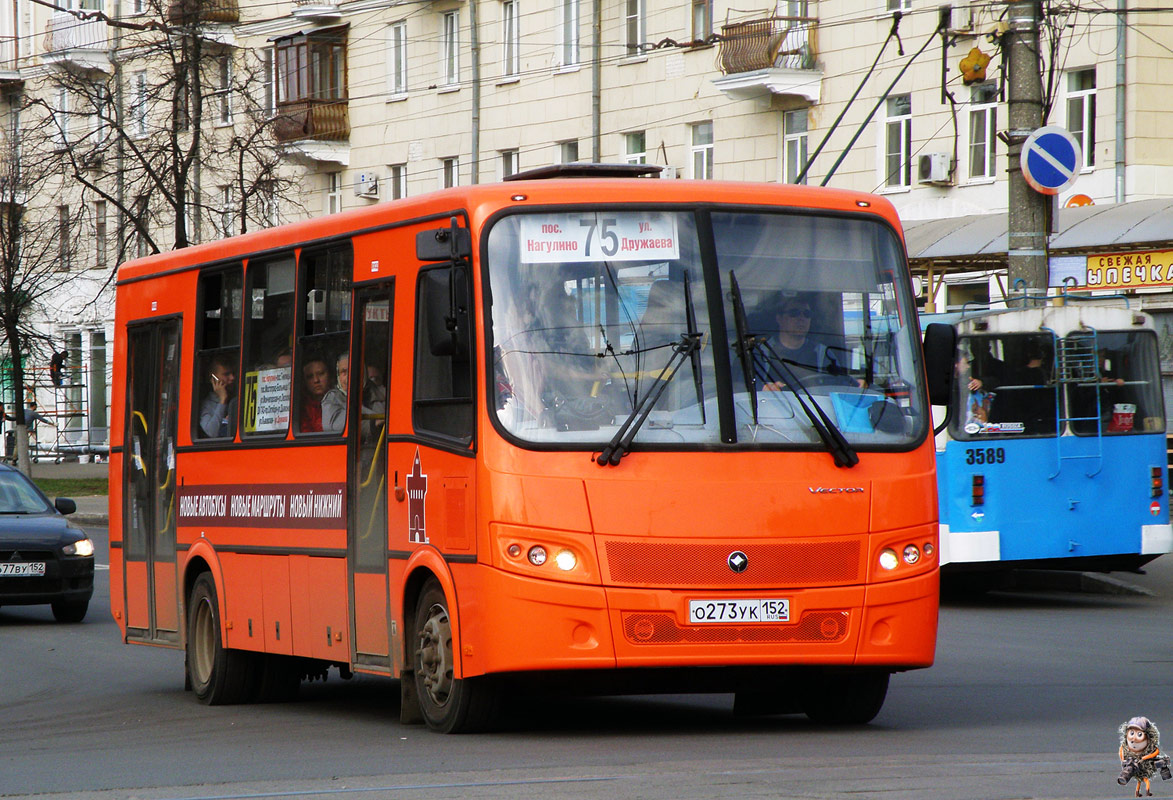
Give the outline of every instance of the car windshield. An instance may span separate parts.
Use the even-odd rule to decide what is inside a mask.
[[[15,471],[2,471],[0,475],[0,514],[33,514],[49,512],[52,508],[45,499],[26,477]]]
[[[609,208],[517,214],[498,219],[489,234],[485,261],[489,275],[492,360],[497,421],[507,434],[526,442],[600,448],[627,432],[636,445],[824,446],[826,439],[811,416],[826,416],[854,446],[906,446],[925,433],[916,327],[899,241],[890,229],[872,220],[789,213],[717,213]],[[783,386],[778,370],[792,374],[814,397],[803,397],[813,413],[806,413],[789,385]],[[701,242],[711,235],[717,260],[706,266]],[[806,338],[797,344],[786,325],[806,321]],[[731,283],[739,282],[740,296],[735,299]],[[733,320],[744,314],[742,330]]]

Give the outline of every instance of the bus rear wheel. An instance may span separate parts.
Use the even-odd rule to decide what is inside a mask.
[[[886,697],[890,674],[882,671],[842,672],[835,671],[819,674],[810,682],[802,704],[804,713],[814,722],[822,724],[865,724],[874,719],[881,709]]]
[[[218,602],[214,581],[210,573],[204,572],[197,578],[190,593],[187,608],[186,666],[192,689],[200,702],[208,705],[231,704],[247,701],[254,690],[252,677],[255,670],[252,653],[225,648],[222,643]]]
[[[423,586],[416,608],[414,623],[413,677],[424,721],[433,730],[443,733],[459,733],[483,730],[491,724],[496,713],[498,693],[490,678],[458,679],[454,677],[455,657],[452,644],[452,628],[448,601],[439,583],[432,578]]]

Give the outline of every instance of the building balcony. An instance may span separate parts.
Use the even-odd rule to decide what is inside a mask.
[[[232,25],[240,22],[240,10],[237,0],[171,0],[168,9],[168,20],[171,24],[178,25],[189,23],[201,23],[217,25]]]
[[[73,14],[58,12],[51,16],[47,27],[43,59],[46,63],[77,68],[88,71],[111,72],[107,24],[101,20],[82,20]]]
[[[281,103],[274,121],[274,134],[286,154],[296,159],[313,162],[326,162],[348,165],[350,125],[347,100],[328,100],[306,99]]]
[[[312,21],[319,21],[324,22],[338,19],[341,15],[337,0],[293,0],[292,14],[296,18]]]
[[[822,73],[816,67],[816,46],[817,19],[808,17],[787,17],[771,16],[722,25],[719,43],[719,61],[724,78],[714,79],[714,85],[726,94],[737,99],[748,99],[774,96],[798,96],[811,103],[819,102]]]
[[[23,83],[23,78],[18,65],[19,51],[17,37],[5,36],[0,38],[0,91],[15,88]]]

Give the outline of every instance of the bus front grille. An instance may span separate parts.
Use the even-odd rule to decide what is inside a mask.
[[[714,644],[808,642],[834,643],[843,640],[848,633],[850,613],[846,611],[814,611],[803,613],[798,621],[792,624],[720,625],[679,625],[672,613],[652,612],[633,612],[622,614],[625,639],[636,645],[710,643]]]
[[[734,572],[728,563],[731,553],[740,548],[728,544],[610,540],[605,542],[604,551],[607,560],[603,567],[608,584],[665,588],[704,586],[716,588],[780,588],[845,585],[859,583],[863,568],[861,557],[863,544],[860,538],[747,544],[739,549],[747,556],[748,566],[741,572]]]

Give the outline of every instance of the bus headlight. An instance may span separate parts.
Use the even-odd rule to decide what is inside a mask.
[[[530,563],[535,566],[541,566],[546,562],[548,555],[544,546],[536,545],[529,549],[527,557]]]
[[[564,549],[559,551],[555,557],[555,563],[560,570],[567,571],[572,571],[577,565],[577,558],[572,551]]]
[[[920,559],[920,550],[914,545],[910,544],[905,547],[903,553],[903,557],[905,562],[910,565],[916,564]]]
[[[880,554],[879,559],[879,563],[882,568],[886,570],[894,570],[898,565],[899,561],[896,552],[889,548],[885,548]]]

